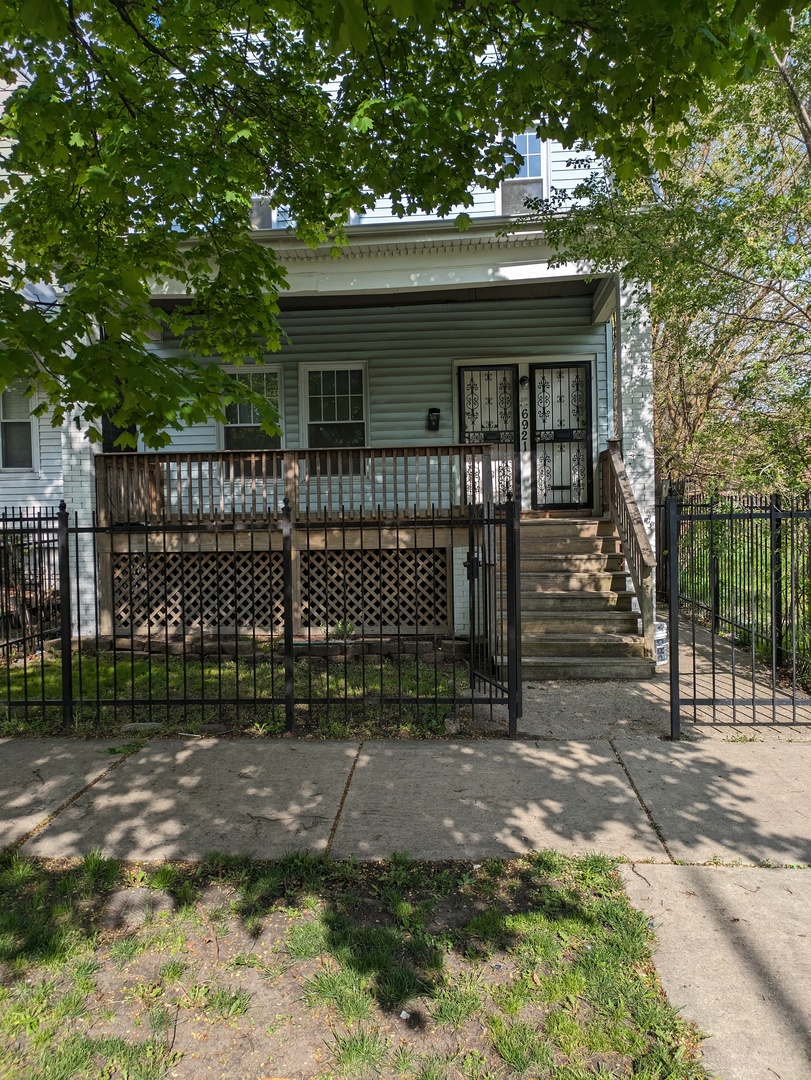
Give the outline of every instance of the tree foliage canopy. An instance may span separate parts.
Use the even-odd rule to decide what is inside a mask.
[[[579,140],[612,160],[617,176],[626,178],[650,161],[662,169],[690,137],[679,124],[690,107],[707,105],[713,88],[747,76],[764,65],[769,41],[788,37],[790,8],[765,0],[556,0],[534,7],[506,0],[472,3],[438,0],[258,2],[245,0],[7,0],[0,15],[0,81],[10,87],[3,118],[6,140],[0,176],[0,266],[1,384],[22,380],[39,391],[58,424],[69,411],[92,419],[109,413],[121,428],[136,426],[149,445],[161,445],[167,429],[221,414],[229,397],[251,395],[217,366],[199,362],[215,354],[236,363],[279,347],[278,297],[286,278],[270,246],[257,244],[249,231],[253,195],[290,210],[303,241],[340,245],[346,215],[389,193],[403,215],[421,209],[446,213],[469,202],[473,184],[493,186],[517,167],[503,134],[537,123],[540,134],[572,146]],[[162,318],[187,346],[185,357],[169,361],[150,352],[147,338]],[[148,306],[156,284],[178,281],[194,300],[167,315]],[[256,401],[270,427],[274,418],[265,402]]]
[[[775,47],[772,62],[753,82],[724,88],[705,112],[693,115],[683,129],[690,135],[690,147],[658,171],[610,184],[595,176],[585,187],[589,201],[562,217],[560,201],[536,206],[562,256],[583,258],[647,284],[637,294],[638,305],[651,319],[653,329],[658,466],[662,477],[717,487],[729,484],[754,490],[811,490],[811,86],[811,26],[801,23],[788,50]]]

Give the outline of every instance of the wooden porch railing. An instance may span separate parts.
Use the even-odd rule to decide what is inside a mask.
[[[646,653],[653,658],[655,607],[653,574],[656,564],[655,558],[616,440],[610,440],[606,451],[600,455],[602,470],[602,509],[609,512],[618,529],[624,555],[630,571],[640,608]]]
[[[224,522],[254,520],[278,522],[284,498],[288,498],[294,516],[333,519],[375,514],[380,510],[387,518],[398,512],[418,516],[456,512],[469,504],[493,500],[492,469],[489,444],[432,446],[215,452],[132,453],[100,455],[96,461],[99,522],[103,525],[144,522],[177,521]]]

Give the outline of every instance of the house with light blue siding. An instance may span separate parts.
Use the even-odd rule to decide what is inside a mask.
[[[12,392],[3,396],[0,504],[55,505],[63,498],[71,510],[94,513],[109,524],[165,519],[270,520],[286,498],[294,515],[389,515],[462,505],[472,497],[519,504],[527,560],[540,550],[541,563],[525,565],[527,639],[553,634],[573,641],[568,670],[564,646],[535,664],[537,677],[583,674],[616,675],[617,664],[594,665],[593,635],[614,635],[617,655],[631,677],[650,671],[652,613],[639,566],[633,588],[620,587],[653,530],[654,489],[651,350],[648,329],[627,319],[624,282],[579,264],[553,265],[554,257],[538,227],[515,223],[527,196],[548,196],[552,188],[573,189],[583,176],[570,151],[528,136],[523,174],[493,192],[475,191],[470,228],[461,233],[451,221],[419,215],[398,220],[385,200],[347,226],[348,243],[337,260],[326,246],[313,250],[299,240],[287,220],[256,202],[255,243],[272,246],[287,271],[290,288],[279,300],[286,342],[280,350],[235,371],[280,410],[282,436],[264,435],[250,406],[229,405],[225,424],[212,420],[175,433],[165,452],[119,453],[113,433],[96,449],[73,424],[56,430],[44,419],[29,421],[27,443]],[[464,553],[437,546],[432,573],[446,575],[450,602],[441,619],[455,633],[464,632]],[[595,593],[595,604],[550,627],[564,594]],[[630,517],[606,530],[596,523],[610,520],[609,467],[613,492],[631,493]],[[166,309],[191,302],[181,287],[167,284],[152,299]],[[153,347],[168,357],[183,349],[183,342],[164,336]],[[109,600],[106,630],[114,629],[115,600]],[[115,552],[101,578],[115,579]],[[639,627],[635,591],[646,623]]]

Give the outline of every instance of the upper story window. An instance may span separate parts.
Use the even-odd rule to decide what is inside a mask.
[[[518,152],[523,156],[523,161],[517,174],[516,179],[540,179],[543,175],[543,144],[533,129],[512,137]]]
[[[257,409],[251,403],[235,402],[225,406],[226,421],[223,425],[223,447],[227,450],[268,450],[281,448],[280,435],[271,436],[261,430],[261,420]],[[280,412],[280,381],[278,369],[244,370],[229,371],[235,381],[249,387],[252,391],[261,395]]]
[[[526,199],[531,198],[542,198],[547,193],[545,187],[547,179],[547,144],[538,137],[533,128],[522,133],[513,135],[512,140],[523,159],[515,176],[504,181],[501,186],[501,213],[506,216],[514,216],[526,213]]]
[[[0,395],[0,468],[27,470],[33,469],[33,450],[32,421],[28,396],[21,387],[11,387]]]

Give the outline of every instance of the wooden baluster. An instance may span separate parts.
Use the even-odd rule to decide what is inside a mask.
[[[377,512],[378,507],[386,508],[388,504],[388,493],[389,489],[388,470],[388,463],[386,451],[381,449],[379,452],[379,466],[381,473],[381,487],[378,493],[378,501],[372,505],[372,511]]]

